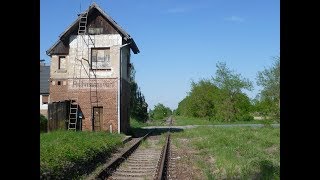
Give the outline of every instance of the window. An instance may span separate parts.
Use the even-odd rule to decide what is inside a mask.
[[[103,32],[103,28],[88,28],[88,33],[91,34],[102,34]]]
[[[65,56],[59,56],[58,69],[62,69],[62,70],[66,69],[66,60]]]
[[[59,82],[56,84],[61,85],[61,81],[57,81]]]
[[[91,53],[91,69],[109,69],[111,68],[110,57],[110,48],[92,48]]]
[[[48,104],[48,95],[42,95],[42,103],[44,104]]]

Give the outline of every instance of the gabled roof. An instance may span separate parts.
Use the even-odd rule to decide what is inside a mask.
[[[132,37],[117,24],[111,17],[107,14],[95,3],[91,4],[88,9],[82,13],[81,14],[88,12],[88,17],[94,9],[96,9],[103,15],[104,19],[105,17],[112,25],[123,37],[129,44],[130,42],[130,47],[134,53],[135,54],[139,53],[140,52],[137,46]],[[52,55],[52,50],[63,43],[63,39],[70,35],[71,32],[77,28],[78,28],[79,24],[79,19],[80,21],[81,16],[78,16],[78,17],[64,32],[59,35],[59,38],[57,42],[50,48],[46,51],[47,55]]]
[[[50,70],[50,66],[48,66],[40,65],[40,94],[49,94],[49,84]]]

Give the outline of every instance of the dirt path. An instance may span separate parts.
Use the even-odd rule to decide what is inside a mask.
[[[195,166],[195,162],[197,161],[198,155],[197,157],[197,152],[193,149],[189,143],[188,139],[184,139],[171,137],[172,139],[171,148],[171,152],[169,164],[169,180],[200,180],[205,179],[201,169]]]

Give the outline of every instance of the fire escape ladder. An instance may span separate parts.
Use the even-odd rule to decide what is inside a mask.
[[[83,51],[84,50],[83,45],[83,41],[85,41],[83,35],[87,34],[86,33],[87,19],[88,13],[87,11],[80,15],[77,40],[76,49],[74,63],[73,67],[72,86],[75,84],[78,86],[78,90],[74,93],[73,92],[73,97],[69,98],[70,100],[69,120],[68,123],[68,130],[72,130],[76,131],[77,129],[78,116],[79,104],[78,102],[81,79],[81,77],[82,61],[84,56]]]
[[[70,130],[76,130],[77,123],[78,119],[79,104],[78,100],[81,83],[81,71],[83,67],[89,78],[90,100],[91,112],[92,122],[94,121],[93,116],[93,107],[97,107],[99,105],[98,94],[98,88],[97,83],[98,83],[96,71],[93,67],[92,61],[90,56],[92,52],[91,53],[91,48],[95,48],[95,36],[89,34],[87,29],[88,21],[88,10],[83,13],[80,16],[78,30],[77,43],[74,68],[73,77],[73,83],[76,83],[79,88],[74,95],[77,97],[71,98],[70,107],[69,123],[68,128]],[[89,66],[89,70],[87,71],[82,63],[83,60],[87,61]],[[87,58],[84,57],[84,51],[87,50]],[[95,67],[97,67],[97,60],[95,63]],[[84,47],[87,46],[87,48]]]

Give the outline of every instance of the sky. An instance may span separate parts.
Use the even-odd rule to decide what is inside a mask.
[[[254,91],[244,91],[250,98],[254,98],[262,88],[256,85],[256,73],[272,66],[274,57],[280,56],[280,0],[274,0],[156,0],[53,0],[40,0],[40,59],[44,59],[46,63],[50,63],[50,57],[46,55],[46,51],[57,41],[60,34],[72,23],[76,20],[77,14],[85,10],[92,2],[96,3],[124,29],[135,41],[141,53],[131,55],[131,59],[136,71],[135,79],[148,104],[149,109],[153,109],[156,104],[161,103],[172,109],[176,109],[179,103],[190,91],[191,82],[210,78],[215,75],[217,62],[226,62],[227,67],[231,69],[252,81],[254,85]]]

